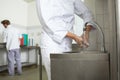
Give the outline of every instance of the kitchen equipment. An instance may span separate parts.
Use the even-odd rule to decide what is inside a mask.
[[[102,53],[98,51],[82,51],[79,53],[73,53],[57,54],[52,54],[50,55],[51,61],[51,80],[109,80],[110,74],[109,58],[109,54],[107,53]]]

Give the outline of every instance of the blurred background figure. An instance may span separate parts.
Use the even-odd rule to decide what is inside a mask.
[[[2,23],[0,24],[4,24],[2,25],[6,28],[3,34],[3,40],[6,44],[7,52],[8,68],[8,71],[10,76],[14,76],[15,75],[14,66],[14,61],[16,61],[17,70],[17,74],[20,75],[22,74],[21,63],[21,59],[20,55],[21,57],[20,52],[20,40],[22,36],[20,34],[18,30],[11,25],[9,20],[4,20],[0,22]]]

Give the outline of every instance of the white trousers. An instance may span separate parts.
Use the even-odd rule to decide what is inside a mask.
[[[14,67],[14,61],[16,61],[17,71],[18,74],[22,74],[21,60],[21,56],[20,51],[19,49],[11,49],[13,50],[9,50],[7,54],[8,64],[8,69],[9,75],[13,76],[15,74]]]
[[[48,80],[51,80],[51,76],[50,65],[50,53],[47,49],[43,48],[41,50],[42,57],[42,61],[47,73]]]
[[[48,49],[44,48],[41,48],[41,51],[43,64],[46,70],[47,74],[48,80],[51,80],[51,69],[50,65],[51,67],[50,60],[50,53],[55,54],[55,53],[60,54],[64,54],[62,52],[58,50],[59,51],[52,51]]]
[[[60,44],[59,44],[55,42],[44,32],[42,32],[41,35],[41,48],[42,60],[46,70],[48,78],[48,80],[51,80],[51,70],[50,65],[51,67],[50,62],[50,54],[57,54],[55,53],[59,54],[57,53],[62,54],[64,53],[62,52],[66,52],[71,51],[71,49],[72,39],[68,38],[64,38],[63,42]]]

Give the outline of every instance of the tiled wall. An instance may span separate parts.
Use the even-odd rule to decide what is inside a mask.
[[[108,16],[109,18],[108,11],[108,4],[107,0],[85,0],[85,3],[89,8],[92,12],[94,16],[94,20],[99,24],[102,29],[103,33],[104,31],[105,39],[105,44],[107,51],[109,51],[110,39],[110,34],[111,28],[109,26],[109,21]],[[100,50],[101,42],[101,36],[99,34],[98,30],[94,30],[96,31],[92,31],[90,34],[90,48],[89,46],[88,50]]]

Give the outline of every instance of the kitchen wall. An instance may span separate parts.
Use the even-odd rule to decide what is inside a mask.
[[[0,22],[5,19],[6,19],[10,20],[13,25],[20,30],[21,33],[25,33],[28,31],[26,29],[27,25],[27,21],[28,19],[27,18],[28,14],[27,16],[28,11],[27,13],[28,6],[29,5],[25,2],[21,0],[4,0],[0,1]],[[1,37],[2,32],[4,29],[2,25],[0,23],[0,36]],[[0,40],[0,42],[2,42],[2,38],[0,38]]]
[[[100,26],[101,27],[105,37],[105,44],[107,52],[110,53],[110,72],[111,72],[110,74],[111,80],[117,80],[117,76],[118,72],[117,69],[118,65],[117,62],[120,62],[116,60],[118,59],[117,55],[118,57],[117,53],[117,49],[116,44],[117,46],[117,42],[116,38],[117,39],[116,35],[118,34],[116,24],[115,5],[116,7],[115,1],[117,0],[85,0],[85,2],[92,11],[95,18],[95,20]],[[98,31],[96,30],[97,31],[92,31],[90,35],[90,47],[86,50],[100,50],[101,42],[101,36],[100,36]]]
[[[99,24],[102,29],[103,33],[104,31],[105,39],[105,45],[108,52],[109,50],[110,40],[109,36],[110,38],[110,34],[109,34],[111,30],[110,26],[109,25],[109,18],[107,17],[109,17],[108,13],[109,15],[108,10],[108,1],[106,0],[84,0],[85,2],[85,3],[92,12],[94,17],[94,20]],[[101,37],[98,30],[95,30],[91,32],[90,35],[90,47],[86,50],[100,50],[101,44]]]
[[[0,11],[1,9],[0,14],[0,21],[4,19],[9,19],[11,22],[15,24],[27,26],[27,7],[28,7],[27,3],[21,0],[3,0],[1,1],[0,2]]]
[[[27,19],[27,24],[28,28],[30,26],[40,25],[40,24],[37,13],[36,6],[36,2],[34,1],[30,3],[28,3],[28,11],[27,16],[28,14]]]
[[[37,45],[36,44],[40,45],[40,39],[41,29],[41,25],[39,21],[36,8],[36,4],[34,0],[33,2],[29,3],[28,6],[28,23],[27,30],[29,37],[29,38],[33,38],[34,42],[33,45]]]

